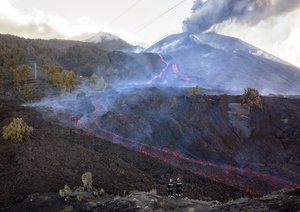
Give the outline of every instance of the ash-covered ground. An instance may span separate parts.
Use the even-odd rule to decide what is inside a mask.
[[[103,139],[108,140],[157,159],[169,164],[215,180],[255,195],[263,195],[287,187],[291,188],[297,186],[299,182],[299,151],[298,144],[300,136],[299,124],[300,116],[299,111],[300,100],[280,97],[263,97],[263,109],[256,108],[250,109],[241,105],[238,96],[218,95],[208,95],[204,94],[192,96],[187,95],[187,88],[161,88],[149,87],[120,90],[114,90],[89,94],[78,93],[62,98],[45,99],[31,106],[46,110],[46,117],[51,119],[59,117],[61,124],[81,129]]]
[[[94,176],[94,186],[98,188],[103,188],[108,194],[119,195],[123,195],[133,190],[149,191],[156,188],[161,195],[166,195],[165,187],[170,177],[174,177],[181,176],[184,180],[184,196],[199,199],[225,201],[248,195],[240,191],[231,187],[180,169],[173,167],[158,160],[134,151],[129,150],[119,145],[113,144],[108,141],[103,140],[81,130],[63,126],[59,124],[59,118],[51,120],[44,119],[44,115],[41,111],[37,111],[33,108],[20,106],[6,102],[1,102],[0,119],[1,120],[0,127],[7,125],[13,117],[22,117],[28,124],[34,128],[32,136],[22,143],[14,144],[5,141],[0,136],[0,168],[1,172],[0,179],[1,184],[0,189],[0,196],[1,208],[8,205],[21,201],[30,194],[35,193],[56,192],[66,184],[72,187],[80,184],[82,174],[88,171],[92,172]]]
[[[108,54],[105,60],[108,66],[100,74],[109,83],[105,91],[98,91],[89,76],[97,72],[90,72],[73,63],[66,65],[67,61],[74,62],[72,55],[65,55],[67,60],[59,59],[61,65],[69,68],[73,66],[79,75],[76,89],[71,93],[64,93],[49,83],[44,69],[38,64],[38,78],[34,79],[33,68],[37,59],[28,53],[28,64],[31,70],[28,82],[33,89],[32,103],[22,105],[24,98],[13,86],[8,70],[4,72],[4,80],[0,90],[0,128],[7,125],[13,118],[21,117],[34,129],[33,134],[22,143],[15,144],[7,142],[0,138],[0,196],[1,210],[19,210],[25,207],[29,210],[53,209],[62,210],[66,203],[58,197],[58,190],[67,185],[73,187],[79,184],[81,175],[89,170],[94,176],[94,186],[105,190],[108,197],[103,203],[103,207],[98,205],[96,209],[110,210],[121,205],[133,196],[127,196],[132,190],[147,191],[155,188],[160,196],[154,198],[169,202],[172,206],[160,208],[164,210],[207,209],[225,210],[229,209],[294,210],[297,206],[299,197],[297,188],[300,182],[300,147],[300,99],[295,96],[266,96],[262,98],[262,109],[256,108],[250,109],[241,105],[239,96],[229,95],[228,88],[220,90],[206,90],[202,88],[200,94],[190,96],[188,89],[198,84],[197,77],[188,73],[178,64],[160,54],[129,54],[122,52],[108,52],[98,49],[95,61],[101,62],[99,55]],[[183,196],[197,200],[195,204],[186,198],[177,202],[165,199],[168,178],[181,178],[184,184]],[[293,189],[288,193],[280,193],[274,196],[263,197],[263,204],[258,203],[262,199],[245,199],[215,207],[214,200],[224,202],[242,197],[260,197],[282,189]],[[147,193],[134,193],[137,199],[146,197],[146,203],[151,197]],[[123,195],[124,201],[113,200],[115,195]],[[292,198],[288,199],[286,194],[291,194]],[[279,199],[280,204],[272,204]]]
[[[18,206],[8,206],[14,205],[33,193],[56,192],[66,184],[72,187],[80,184],[80,176],[85,172],[89,171],[93,173],[95,187],[102,188],[110,195],[125,195],[132,190],[149,191],[156,188],[159,195],[166,196],[166,184],[170,178],[181,177],[184,183],[184,197],[208,201],[216,200],[224,202],[241,197],[261,196],[285,188],[296,188],[299,184],[299,168],[300,100],[296,98],[272,97],[263,97],[263,109],[248,109],[240,106],[238,96],[221,95],[216,91],[203,91],[201,95],[189,96],[186,88],[163,88],[147,87],[123,90],[111,90],[104,92],[83,93],[79,91],[68,95],[43,99],[32,104],[23,106],[16,102],[3,101],[1,105],[0,128],[6,125],[15,117],[22,117],[34,130],[32,136],[23,143],[13,144],[4,141],[0,137],[1,165],[1,205],[4,210]]]

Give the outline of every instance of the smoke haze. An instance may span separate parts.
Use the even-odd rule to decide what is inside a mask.
[[[286,0],[284,1],[278,0],[209,0],[205,1],[201,0],[196,0],[192,9],[192,16],[184,21],[184,30],[193,33],[200,33],[209,30],[213,30],[218,33],[239,38],[270,53],[287,61],[288,62],[300,67],[299,57],[300,55],[300,45],[297,38],[300,36],[300,1],[296,0]]]
[[[287,13],[295,10],[299,8],[300,4],[300,0],[288,0],[284,1],[276,0],[239,0],[241,1],[233,0],[209,0],[204,2],[203,0],[198,0],[197,2],[196,0],[192,9],[192,16],[184,22],[184,27],[186,31],[197,32],[201,32],[205,31],[209,29],[213,26],[222,22],[230,20],[234,21],[238,23],[242,23],[250,25],[254,25],[265,19],[273,16],[277,16],[283,13]]]

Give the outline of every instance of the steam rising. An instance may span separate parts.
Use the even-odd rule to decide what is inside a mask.
[[[184,29],[191,32],[196,33],[203,32],[210,29],[212,27],[225,21],[233,21],[239,23],[250,25],[256,25],[261,21],[267,18],[280,15],[284,13],[292,12],[300,7],[300,0],[233,0],[196,0],[192,9],[192,16],[184,22]]]

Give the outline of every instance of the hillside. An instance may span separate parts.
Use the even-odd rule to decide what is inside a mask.
[[[39,71],[43,73],[43,66],[46,64],[56,64],[68,69],[73,70],[78,74],[89,77],[94,73],[97,73],[109,81],[115,79],[129,79],[143,71],[146,77],[159,72],[158,68],[162,65],[159,57],[155,54],[148,53],[142,54],[137,54],[129,52],[116,51],[115,48],[108,48],[114,45],[108,44],[107,48],[98,43],[83,42],[67,40],[56,40],[26,39],[10,35],[0,35],[0,67],[7,69],[24,63],[29,65],[33,70],[33,64],[36,63]],[[128,75],[127,70],[133,72]],[[117,42],[111,41],[115,44]]]
[[[81,175],[88,171],[94,173],[94,183],[97,188],[103,188],[108,194],[101,207],[118,207],[120,202],[112,199],[116,195],[121,195],[127,201],[129,192],[134,190],[145,191],[156,189],[161,196],[166,196],[166,184],[170,178],[180,177],[184,183],[184,197],[200,200],[195,204],[187,199],[170,203],[202,208],[201,201],[208,201],[205,206],[218,210],[231,208],[230,201],[227,206],[219,204],[214,208],[214,199],[224,203],[232,199],[243,197],[261,197],[282,189],[293,189],[297,193],[300,181],[299,139],[300,135],[300,99],[296,96],[275,95],[271,96],[262,96],[262,107],[250,107],[241,104],[240,96],[229,95],[250,86],[257,87],[262,93],[291,94],[299,94],[299,78],[298,69],[239,40],[214,34],[189,35],[180,34],[169,37],[140,54],[103,48],[97,43],[61,40],[26,39],[8,35],[0,35],[0,129],[8,125],[13,118],[22,117],[34,130],[32,135],[20,143],[9,143],[0,136],[0,205],[3,210],[13,207],[21,207],[34,197],[49,198],[50,203],[37,201],[37,205],[26,205],[30,207],[50,207],[52,201],[58,201],[59,207],[65,204],[57,197],[57,191],[66,184],[73,187],[79,184]],[[259,203],[265,208],[273,208],[268,204],[262,203],[260,199],[246,199],[233,203],[239,208],[256,207]],[[279,193],[275,198],[282,198],[282,204],[287,204],[286,193]],[[199,92],[190,92],[194,85],[200,85]],[[258,74],[258,80],[254,81],[254,74]],[[296,200],[292,199],[291,209]],[[165,197],[156,197],[168,201]],[[143,197],[144,193],[137,193]],[[279,205],[279,209],[286,207]]]
[[[180,71],[191,78],[191,83],[201,85],[202,87],[223,90],[230,92],[236,92],[240,93],[245,87],[256,87],[263,95],[276,94],[296,95],[300,93],[300,69],[286,62],[236,38],[221,35],[211,32],[206,33],[196,34],[183,33],[171,35],[163,39],[146,50],[146,52],[159,53],[168,56],[171,63],[178,65]],[[176,80],[171,82],[176,83]]]
[[[300,100],[276,97],[262,97],[263,109],[256,108],[250,109],[241,106],[239,96],[213,95],[200,94],[193,96],[187,95],[187,90],[183,88],[135,88],[130,89],[108,90],[103,93],[99,93],[87,90],[83,99],[78,99],[76,93],[60,98],[46,98],[39,102],[30,105],[42,110],[51,108],[48,112],[43,112],[47,118],[60,117],[65,114],[59,123],[63,125],[79,128],[92,133],[101,138],[161,160],[166,163],[229,185],[256,195],[263,195],[287,187],[293,187],[300,183],[299,168],[299,147],[298,142],[300,135],[300,107]]]
[[[117,195],[123,195],[133,190],[149,191],[152,189],[157,189],[161,195],[165,195],[165,187],[170,177],[181,176],[184,178],[185,186],[185,196],[210,200],[217,199],[220,201],[226,201],[232,198],[248,196],[242,192],[225,185],[170,166],[160,161],[134,151],[131,151],[121,146],[96,137],[79,129],[69,127],[57,124],[60,122],[59,116],[52,119],[45,119],[45,110],[38,111],[32,108],[25,107],[2,101],[0,107],[0,128],[8,124],[13,117],[22,117],[30,125],[34,128],[34,132],[32,136],[24,142],[17,144],[5,142],[0,135],[0,209],[5,206],[20,201],[25,198],[30,194],[35,193],[56,192],[66,184],[72,187],[80,184],[81,175],[88,171],[92,172],[94,176],[94,185],[98,188],[104,188],[108,194]]]

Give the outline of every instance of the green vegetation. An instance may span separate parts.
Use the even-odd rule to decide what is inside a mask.
[[[90,172],[86,172],[86,173],[82,175],[82,181],[84,189],[84,190],[88,191],[92,191],[93,185],[92,187],[93,182],[92,177],[92,173]]]
[[[24,84],[22,88],[22,93],[25,98],[27,102],[30,102],[32,98],[32,91],[31,87],[27,84]]]
[[[86,77],[90,77],[96,70],[101,69],[103,78],[105,79],[115,74],[109,70],[111,63],[108,55],[108,51],[102,48],[98,45],[93,45],[76,41],[56,40],[26,39],[10,35],[0,35],[0,68],[4,71],[8,71],[17,67],[22,64],[31,64],[36,63],[38,67],[42,67],[47,64],[59,64],[60,66],[67,67],[66,69],[74,71],[77,74]],[[58,88],[61,83],[56,82]],[[42,77],[45,73],[39,73]]]
[[[2,35],[0,39],[0,67],[2,67],[6,69],[12,69],[16,68],[19,64],[24,64],[26,60],[25,41],[25,39],[19,38],[14,36],[6,35]]]
[[[69,201],[72,197],[73,196],[73,192],[69,186],[65,185],[64,188],[59,190],[59,193],[60,197],[64,198],[66,200],[64,201]]]
[[[76,80],[76,74],[72,71],[65,70],[61,67],[47,64],[44,67],[47,73],[48,80],[55,86],[59,87],[63,92],[72,90],[75,88]]]
[[[74,89],[75,88],[76,78],[76,74],[72,71],[63,70],[63,71],[60,76],[60,86],[61,90],[66,91],[70,91]]]
[[[29,69],[27,65],[23,64],[24,65],[21,65],[16,68],[11,68],[10,71],[10,75],[13,83],[15,87],[18,91],[21,91],[23,86],[27,83],[29,75]]]
[[[63,70],[63,68],[58,66],[48,64],[44,66],[44,68],[46,71],[48,80],[55,86],[59,87],[60,79],[60,74]]]
[[[16,90],[24,96],[26,101],[28,102],[31,101],[32,97],[32,90],[28,83],[29,73],[29,68],[27,65],[23,64],[13,68],[9,69],[10,77],[11,80]],[[3,73],[1,69],[0,70],[0,87],[3,82]]]
[[[33,128],[27,125],[22,118],[16,118],[12,120],[8,126],[4,126],[3,129],[3,139],[9,141],[16,142],[20,142],[33,131]]]
[[[247,88],[246,90],[245,88],[244,94],[240,97],[240,101],[242,105],[246,105],[250,108],[253,108],[255,105],[255,107],[262,108],[262,101],[259,92],[254,88]]]
[[[83,174],[81,178],[82,180],[83,186],[78,186],[72,189],[69,186],[65,185],[64,188],[59,190],[59,196],[65,199],[65,201],[69,201],[71,198],[76,197],[77,194],[81,192],[87,192],[91,193],[95,197],[104,195],[105,193],[104,189],[101,189],[99,190],[94,187],[93,187],[92,183],[93,183],[92,177],[92,173],[91,172],[87,172]]]
[[[198,85],[192,88],[189,88],[188,92],[190,96],[193,96],[197,95],[201,93],[201,90],[199,86]]]

